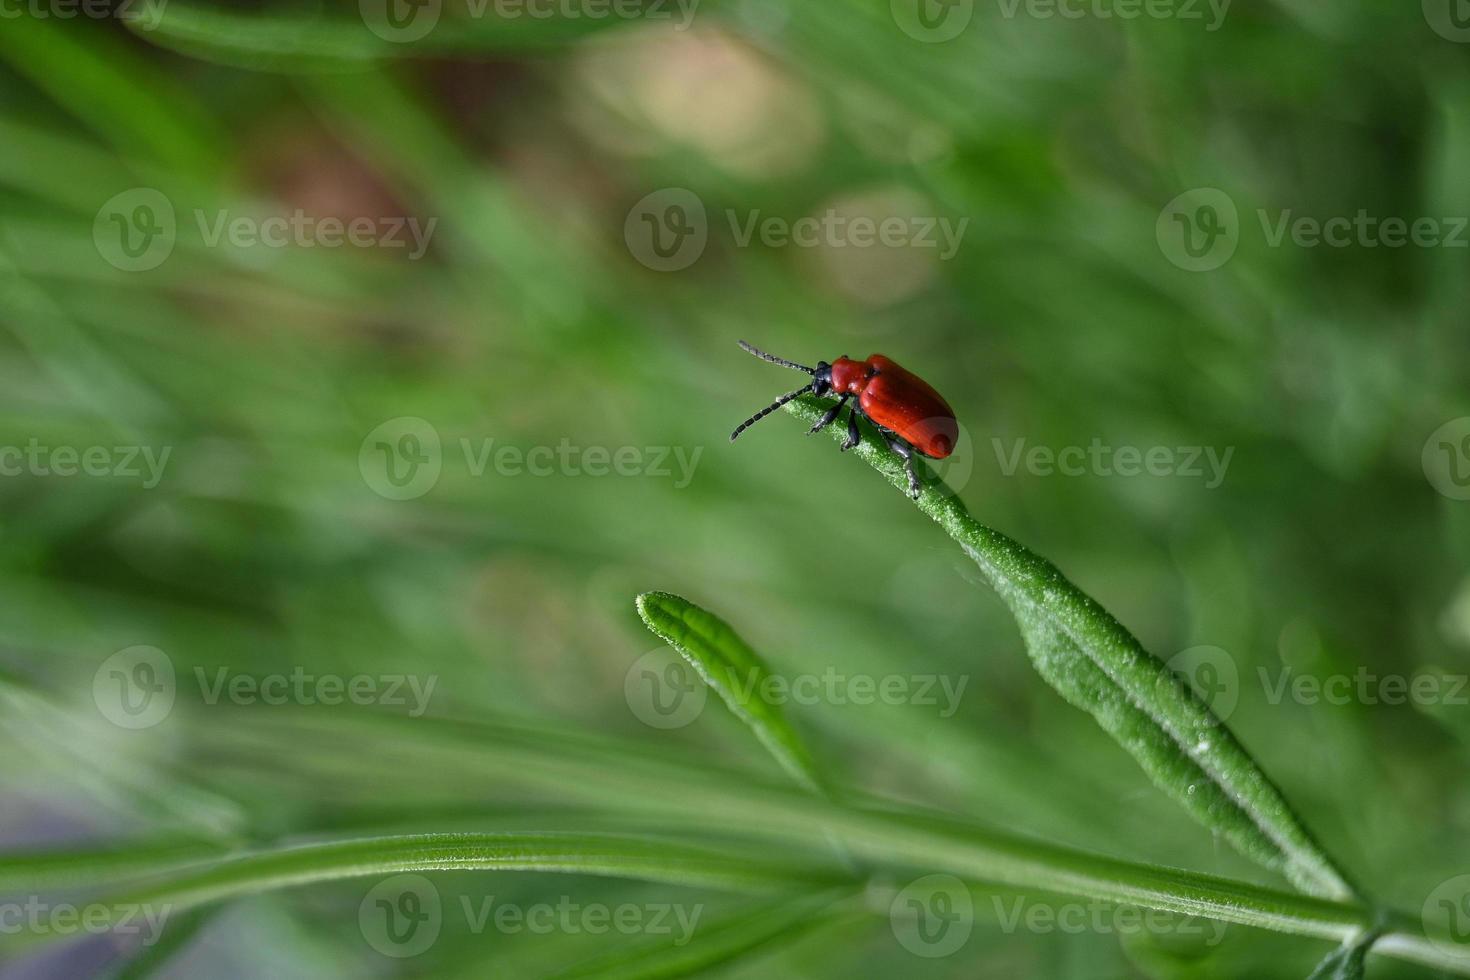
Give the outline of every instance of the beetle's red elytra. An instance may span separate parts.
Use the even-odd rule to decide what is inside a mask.
[[[911,496],[917,498],[922,488],[913,468],[913,452],[932,458],[945,458],[953,452],[958,438],[958,422],[951,407],[930,384],[882,354],[874,354],[860,362],[843,355],[831,363],[820,361],[812,368],[763,352],[743,340],[738,345],[755,357],[812,375],[811,383],[786,394],[739,425],[730,436],[732,442],[749,426],[807,391],[820,397],[834,391],[840,400],[808,431],[813,434],[834,421],[852,396],[858,397],[847,417],[848,436],[841,446],[843,452],[855,446],[860,438],[858,417],[866,417],[884,436],[890,448],[904,460]]]

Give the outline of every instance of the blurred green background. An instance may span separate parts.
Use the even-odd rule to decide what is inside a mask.
[[[1051,558],[1163,658],[1207,645],[1238,733],[1345,865],[1378,896],[1415,913],[1438,882],[1470,870],[1469,709],[1460,704],[1309,703],[1271,695],[1282,674],[1462,677],[1470,668],[1470,513],[1452,449],[1470,430],[1466,241],[1435,246],[1272,242],[1280,218],[1431,218],[1451,239],[1470,202],[1470,54],[1448,4],[1241,2],[1220,14],[1184,0],[1131,20],[1106,3],[1065,18],[1034,2],[711,0],[590,17],[591,0],[566,0],[550,16],[445,1],[387,20],[383,3],[246,6],[175,0],[64,18],[62,3],[26,0],[0,22],[0,445],[42,453],[2,478],[0,840],[10,851],[199,839],[243,847],[341,832],[661,827],[656,805],[578,787],[500,759],[494,736],[449,746],[448,721],[534,726],[649,755],[674,752],[778,778],[770,758],[715,699],[690,724],[663,730],[641,720],[636,664],[660,646],[635,618],[635,593],[677,591],[727,617],[782,674],[965,679],[957,708],[825,698],[787,708],[836,782],[1113,856],[1271,883],[1152,787],[1130,758],[1034,675],[1013,622],[949,540],[862,465],[778,414],[730,445],[729,429],[800,378],[740,353],[737,338],[805,363],[882,351],[930,380],[954,405],[967,438],[943,471],[976,516]],[[728,976],[1304,977],[1328,945],[1231,926],[1223,941],[1003,928],[982,899],[970,941],[944,958],[917,957],[898,940],[879,896],[873,914],[756,949],[725,967]],[[211,910],[156,976],[528,976],[549,974],[627,944],[618,936],[481,934],[452,914],[430,950],[397,960],[365,943],[357,912],[371,881],[274,892]],[[195,675],[259,677],[307,674],[435,679],[422,719],[402,707],[210,702]],[[702,902],[708,917],[740,903],[726,895],[575,876],[435,874],[447,908],[460,893],[515,902]],[[1091,465],[1075,476],[1008,462],[1016,450],[1093,445],[1230,452],[1221,480],[1179,470],[1128,476]],[[134,730],[105,708],[108,657],[141,646],[161,651],[178,677],[172,710]],[[16,977],[104,974],[128,946],[100,940],[12,959]],[[854,242],[852,218],[963,230],[956,249]],[[750,220],[850,219],[812,244],[741,238]],[[1214,214],[1226,223],[1202,265],[1170,233]],[[308,229],[281,247],[249,238],[273,215]],[[364,220],[370,242],[330,247],[331,221]],[[665,262],[649,236],[684,228],[694,244]],[[67,447],[101,469],[67,475]],[[1372,976],[1431,975],[1382,962]]]

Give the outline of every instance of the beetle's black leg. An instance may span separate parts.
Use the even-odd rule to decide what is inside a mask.
[[[844,393],[840,398],[837,404],[828,410],[809,430],[809,434],[816,433],[835,420],[839,413],[850,397],[850,393]]]
[[[901,439],[894,437],[888,439],[888,446],[905,461],[905,467],[908,479],[910,496],[916,500],[920,495],[921,486],[914,469],[913,448]]]
[[[849,412],[848,421],[848,434],[846,439],[841,445],[840,449],[844,452],[854,447],[859,443],[861,437],[858,419],[859,413],[856,406]]]

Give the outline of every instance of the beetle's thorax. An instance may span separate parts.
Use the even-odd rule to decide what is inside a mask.
[[[830,367],[831,385],[836,392],[846,394],[861,394],[868,381],[875,372],[868,363],[851,359],[844,355],[833,362]]]

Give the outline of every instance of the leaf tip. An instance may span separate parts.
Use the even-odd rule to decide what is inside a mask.
[[[640,618],[651,631],[666,641],[672,642],[667,628],[671,621],[676,621],[681,618],[683,610],[690,608],[692,604],[686,599],[673,593],[654,590],[638,594],[635,598],[635,605]]]

